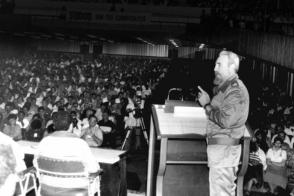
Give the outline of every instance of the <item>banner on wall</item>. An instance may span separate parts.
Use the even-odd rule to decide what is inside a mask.
[[[151,14],[141,13],[130,13],[102,12],[90,12],[74,10],[72,10],[67,12],[67,16],[66,18],[68,21],[81,22],[81,21],[97,23],[130,23],[134,24],[139,23],[148,23],[150,22]]]

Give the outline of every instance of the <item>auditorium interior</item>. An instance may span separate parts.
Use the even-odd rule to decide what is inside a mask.
[[[212,97],[214,93],[215,62],[221,51],[231,51],[237,54],[240,60],[238,75],[248,89],[250,99],[248,119],[246,123],[247,131],[241,139],[242,154],[237,175],[235,196],[294,196],[294,5],[294,0],[0,0],[0,183],[0,195],[10,196],[3,187],[7,184],[4,176],[11,171],[16,177],[12,195],[19,196],[79,196],[83,195],[112,196],[209,196],[209,170],[206,149],[206,117],[191,117],[201,106],[198,101],[199,85]],[[276,146],[277,138],[281,141],[280,150],[286,157],[275,171],[272,177],[268,177],[272,162],[270,153]],[[87,172],[88,164],[85,159],[62,158],[62,152],[80,153],[85,157],[89,151],[99,169],[95,173]],[[65,139],[64,146],[59,147],[60,137],[52,142],[52,137],[58,137],[58,121],[66,121],[67,116],[70,120],[66,129],[60,129],[63,134],[70,134],[69,138],[77,138],[76,146]],[[55,158],[42,156],[41,143],[46,153],[56,151]],[[7,152],[3,146],[9,143],[12,148]],[[15,164],[14,170],[3,169]],[[25,164],[20,170],[18,160]],[[75,182],[88,183],[79,187]],[[87,153],[82,144],[87,144]],[[4,165],[4,159],[8,161],[9,165]],[[89,139],[87,133],[93,133]]]

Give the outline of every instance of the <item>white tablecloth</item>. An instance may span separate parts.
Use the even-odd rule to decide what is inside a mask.
[[[96,158],[97,162],[101,163],[112,164],[113,164],[119,161],[120,159],[120,155],[124,154],[125,152],[126,151],[108,149],[98,148],[91,148],[91,150],[93,154]],[[32,142],[22,140],[17,142],[22,148],[25,154],[29,154],[34,155],[36,154],[38,145],[40,143],[36,142]]]

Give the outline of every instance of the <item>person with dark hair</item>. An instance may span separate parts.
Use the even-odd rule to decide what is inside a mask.
[[[18,113],[17,123],[16,121],[16,123],[20,126],[23,131],[27,129],[29,125],[29,121],[25,118],[25,112],[22,110],[21,109]]]
[[[87,143],[74,134],[75,133],[68,132],[69,127],[71,123],[71,118],[70,114],[64,111],[59,111],[54,116],[53,121],[55,132],[54,132],[43,139],[38,146],[37,155],[60,159],[68,157],[76,158],[80,160],[84,161],[86,168],[90,174],[98,171],[100,167],[94,156],[91,151]],[[62,179],[51,176],[43,176],[42,182],[50,186],[66,188],[74,188],[83,186],[87,186],[88,181],[86,180],[77,179],[76,181],[71,179],[70,182],[66,182],[66,179]]]
[[[250,195],[250,192],[253,185],[260,189],[263,184],[263,173],[267,166],[266,163],[266,157],[264,152],[258,145],[255,138],[252,138],[254,139],[250,142],[250,146],[249,161],[247,171],[244,178],[245,191],[245,195]]]
[[[38,114],[39,114],[41,118],[40,118],[42,121],[42,128],[45,128],[46,123],[49,121],[50,117],[50,113],[46,113],[45,108],[42,106],[38,108]]]
[[[103,133],[101,129],[99,127],[97,123],[98,123],[97,117],[94,115],[90,115],[88,119],[89,123],[89,127],[85,129],[82,130],[81,137],[82,138],[87,142],[89,146],[94,147],[98,147],[102,145],[103,141]]]
[[[113,148],[115,148],[115,142],[116,136],[115,131],[116,133],[115,125],[109,118],[109,112],[108,110],[104,110],[102,114],[102,120],[99,121],[98,124],[102,130],[103,132],[103,146],[109,146]]]
[[[53,124],[53,119],[56,118],[57,112],[53,112],[49,121],[47,122],[46,127],[46,133],[50,134],[54,132],[55,131],[54,122]]]
[[[264,176],[264,181],[268,182],[270,186],[271,190],[272,193],[278,185],[279,186],[285,189],[287,184],[287,173],[285,163],[286,165],[287,155],[286,151],[281,148],[282,142],[283,144],[283,139],[276,137],[273,143],[273,147],[269,149],[266,155],[267,164],[268,166]]]
[[[70,132],[74,133],[79,137],[81,136],[82,130],[82,122],[78,117],[76,111],[71,111],[70,113],[72,120],[72,122],[68,130]]]
[[[84,109],[84,110],[81,116],[81,123],[82,129],[85,129],[89,127],[89,117],[93,115],[94,114],[96,113],[92,110],[94,109],[88,108]]]
[[[39,142],[43,137],[45,133],[45,129],[42,128],[42,120],[40,115],[39,114],[35,114],[32,119],[32,120],[28,129],[25,133],[25,138],[26,140]]]
[[[20,126],[16,124],[16,122],[17,116],[14,114],[9,114],[9,116],[7,118],[8,124],[4,127],[3,132],[4,133],[9,136],[15,140],[19,140],[22,139],[22,135]]]
[[[269,148],[267,141],[266,132],[263,130],[257,130],[255,133],[256,142],[259,147],[265,152],[267,152]]]
[[[285,144],[289,145],[290,148],[292,148],[292,144],[290,139],[286,133],[285,134],[283,125],[277,125],[276,130],[277,128],[277,133],[274,135],[272,137],[271,143],[273,143],[275,138],[278,137],[282,139]]]

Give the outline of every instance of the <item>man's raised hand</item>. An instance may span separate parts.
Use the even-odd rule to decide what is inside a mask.
[[[209,103],[210,103],[210,98],[207,92],[203,90],[199,85],[198,88],[200,92],[198,94],[198,100],[201,106],[203,106]]]

